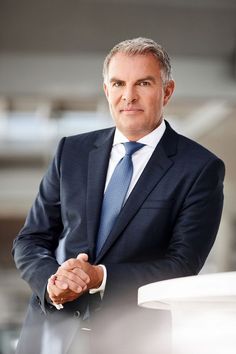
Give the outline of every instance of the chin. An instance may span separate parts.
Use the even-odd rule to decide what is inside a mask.
[[[140,139],[144,136],[148,134],[149,133],[142,130],[133,129],[129,128],[131,129],[122,129],[124,130],[119,129],[129,140],[136,141]]]

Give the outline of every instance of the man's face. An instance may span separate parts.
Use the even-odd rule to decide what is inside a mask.
[[[163,114],[163,108],[167,103],[173,92],[174,88],[174,83],[172,80],[164,87],[162,82],[160,65],[155,57],[150,53],[143,55],[136,55],[130,56],[123,53],[117,53],[112,58],[109,65],[107,78],[104,84],[104,89],[109,105],[111,114],[118,129],[130,140],[138,140],[152,131],[161,123]]]

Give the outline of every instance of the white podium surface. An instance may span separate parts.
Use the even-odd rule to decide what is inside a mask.
[[[144,307],[156,309],[166,309],[171,311],[172,317],[172,354],[236,354],[236,272],[223,273],[207,274],[181,278],[172,279],[149,284],[140,288],[138,292],[138,304]]]

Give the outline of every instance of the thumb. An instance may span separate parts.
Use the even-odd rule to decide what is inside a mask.
[[[86,262],[88,261],[88,255],[85,253],[80,253],[79,255],[78,253],[77,259],[81,261]]]

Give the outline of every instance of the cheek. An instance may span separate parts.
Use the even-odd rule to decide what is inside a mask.
[[[157,111],[157,112],[161,110],[163,105],[163,97],[161,96],[157,96],[153,97],[150,101],[150,106],[152,109],[153,110]]]
[[[114,107],[117,106],[118,102],[119,104],[119,99],[118,95],[112,94],[110,94],[108,102],[109,102],[110,107]]]

